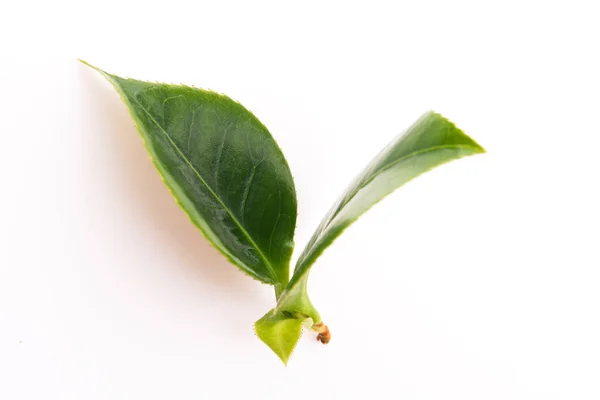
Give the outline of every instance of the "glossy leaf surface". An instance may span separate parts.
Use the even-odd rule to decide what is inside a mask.
[[[345,192],[334,205],[318,227],[299,258],[295,268],[292,285],[308,270],[318,257],[346,228],[371,207],[403,184],[437,166],[462,157],[484,152],[484,149],[450,122],[437,113],[429,112],[423,116],[404,133],[396,138],[380,152],[349,186]]]
[[[292,251],[297,209],[294,183],[287,163],[280,149],[264,125],[250,112],[241,105],[225,96],[213,92],[185,86],[154,83],[122,78],[97,69],[117,90],[128,108],[155,166],[178,203],[208,240],[233,263],[243,271],[260,281],[282,287],[287,283],[289,275],[289,263]]]
[[[377,155],[349,186],[324,218],[299,258],[293,276],[278,302],[277,307],[256,323],[261,326],[265,317],[270,316],[270,321],[275,321],[277,316],[281,318],[311,318],[315,324],[321,322],[321,318],[309,300],[306,290],[308,276],[310,269],[319,256],[343,231],[372,206],[406,182],[437,166],[462,157],[485,152],[483,148],[441,115],[431,112],[424,115],[403,134],[397,137]],[[277,354],[285,363],[289,357],[290,353]],[[293,349],[299,335],[292,345],[284,346],[278,345],[277,348]],[[265,324],[263,330],[270,328]],[[267,339],[271,336],[264,334]],[[272,344],[265,342],[272,348]]]

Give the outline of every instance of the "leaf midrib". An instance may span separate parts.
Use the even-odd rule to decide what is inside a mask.
[[[271,264],[262,251],[246,230],[214,191],[208,184],[189,160],[173,140],[166,130],[161,126],[147,109],[133,96],[132,97],[137,104],[147,115],[152,121],[163,133],[180,156],[192,170],[205,187],[207,188],[210,193],[224,209],[233,221],[255,249],[265,264],[269,269],[273,275],[274,283],[276,283],[278,279],[278,275]]]

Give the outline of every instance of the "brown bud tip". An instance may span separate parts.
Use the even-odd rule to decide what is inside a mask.
[[[331,338],[331,335],[329,330],[327,326],[322,322],[319,323],[312,326],[312,330],[318,332],[317,339],[319,341],[324,344],[328,344]]]

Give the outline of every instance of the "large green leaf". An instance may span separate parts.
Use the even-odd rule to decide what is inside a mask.
[[[243,271],[262,282],[275,285],[278,295],[289,279],[289,269],[297,212],[295,188],[288,165],[280,149],[266,128],[253,114],[238,103],[223,95],[208,91],[184,86],[154,83],[122,78],[92,67],[100,72],[118,91],[128,108],[155,166],[176,200],[207,239],[233,263]]]
[[[481,153],[485,150],[450,122],[437,113],[429,112],[424,115],[403,134],[397,137],[377,155],[349,186],[322,221],[304,250],[298,259],[293,276],[280,298],[277,306],[256,323],[256,330],[262,340],[273,349],[285,363],[288,359],[299,336],[295,337],[295,341],[284,347],[280,342],[275,347],[269,342],[271,329],[280,329],[277,325],[282,320],[311,318],[314,324],[321,323],[321,318],[309,300],[306,290],[307,281],[310,269],[319,256],[346,228],[371,207],[403,184],[434,167],[465,156]]]

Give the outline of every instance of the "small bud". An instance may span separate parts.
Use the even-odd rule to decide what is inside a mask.
[[[310,328],[314,331],[318,333],[317,338],[317,340],[324,344],[328,344],[331,338],[331,335],[329,330],[327,326],[322,322],[315,324]]]

